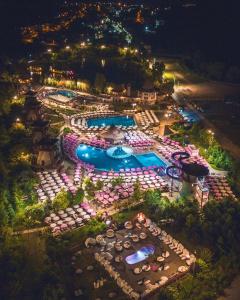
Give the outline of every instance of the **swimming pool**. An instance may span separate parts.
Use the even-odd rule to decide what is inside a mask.
[[[120,159],[116,159],[109,156],[106,152],[106,150],[83,144],[80,144],[76,150],[76,155],[80,160],[90,164],[94,165],[96,169],[103,171],[107,171],[111,170],[118,171],[121,169],[132,168],[138,168],[151,166],[155,166],[159,167],[166,166],[165,164],[156,154],[152,152],[144,154],[140,154],[132,155],[126,158]],[[146,154],[146,158],[144,157]]]
[[[127,263],[128,264],[132,265],[142,261],[146,259],[155,252],[155,247],[152,245],[148,245],[139,249],[139,250],[132,254],[126,257],[125,259]]]
[[[195,113],[195,112],[188,109],[179,109],[179,112],[180,114],[186,121],[191,122],[196,122],[200,121],[200,119],[197,113]]]
[[[140,163],[144,166],[146,167],[153,166],[162,167],[166,168],[166,164],[161,160],[159,156],[158,156],[153,152],[147,152],[149,153],[139,154],[135,156]]]
[[[67,98],[72,98],[76,97],[76,93],[72,92],[74,91],[64,90],[57,90],[49,94],[52,95],[59,95],[63,96]]]
[[[89,118],[87,121],[87,123],[88,127],[93,126],[100,126],[98,127],[105,126],[118,126],[120,125],[128,127],[130,126],[134,126],[135,124],[134,118],[129,116],[105,116],[107,117],[93,118]]]

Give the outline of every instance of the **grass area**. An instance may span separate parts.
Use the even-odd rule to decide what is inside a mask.
[[[86,225],[80,228],[67,232],[64,234],[63,234],[62,238],[69,241],[70,245],[83,243],[86,239],[88,237],[94,236],[103,231],[106,229],[106,226],[104,222],[93,219]]]
[[[83,244],[87,237],[93,237],[102,232],[106,229],[106,224],[102,221],[96,219],[92,219],[89,223],[82,227],[65,233],[62,236],[63,239],[68,241],[70,245]],[[148,212],[146,207],[143,203],[141,205],[130,208],[132,209],[127,209],[123,211],[112,216],[114,221],[118,222],[119,223],[123,223],[128,220],[132,218],[139,212],[143,212],[147,214]]]
[[[121,224],[127,221],[128,220],[132,219],[137,213],[142,212],[146,214],[146,216],[149,212],[146,205],[143,203],[139,204],[141,205],[137,205],[132,207],[128,209],[126,209],[112,216],[113,220],[120,224]]]
[[[69,288],[71,288],[70,293],[73,293],[75,289],[80,289],[83,291],[83,295],[78,298],[81,299],[88,300],[93,299],[97,299],[98,297],[102,299],[109,299],[109,294],[114,292],[116,296],[114,298],[118,300],[125,300],[126,297],[116,284],[114,280],[110,278],[108,274],[100,264],[96,262],[96,261],[91,250],[84,248],[86,249],[80,250],[81,255],[76,255],[76,259],[72,268],[68,268],[68,274],[66,274],[70,280],[70,284]],[[101,279],[105,280],[104,281],[103,286],[96,289],[94,287],[94,282]],[[81,274],[76,274],[75,270],[79,268],[84,272]],[[89,266],[93,266],[93,270],[88,270],[87,267]]]

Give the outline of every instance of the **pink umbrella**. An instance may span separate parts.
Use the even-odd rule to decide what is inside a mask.
[[[58,225],[54,223],[51,223],[50,225],[50,229],[51,227],[52,229],[56,227]]]
[[[67,229],[68,228],[67,224],[63,223],[65,224],[63,224],[60,226],[61,230]]]

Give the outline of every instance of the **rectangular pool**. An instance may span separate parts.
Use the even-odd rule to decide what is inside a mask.
[[[166,165],[164,161],[158,156],[153,152],[147,152],[149,153],[139,154],[135,155],[136,159],[139,161],[142,166],[146,167],[153,166],[162,167],[166,168]]]
[[[98,127],[105,126],[117,126],[121,125],[127,127],[136,125],[133,117],[127,116],[106,116],[108,117],[93,118],[89,118],[87,121],[87,125],[88,127],[93,126],[100,126]]]
[[[148,245],[139,249],[139,250],[132,254],[126,257],[126,259],[125,259],[127,263],[128,264],[132,265],[143,261],[149,257],[149,256],[154,254],[155,248],[153,245]]]

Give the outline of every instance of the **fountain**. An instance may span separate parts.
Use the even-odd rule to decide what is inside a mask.
[[[133,151],[130,147],[122,146],[118,146],[120,145],[109,148],[106,152],[109,157],[117,159],[123,159],[131,156],[133,152]]]

